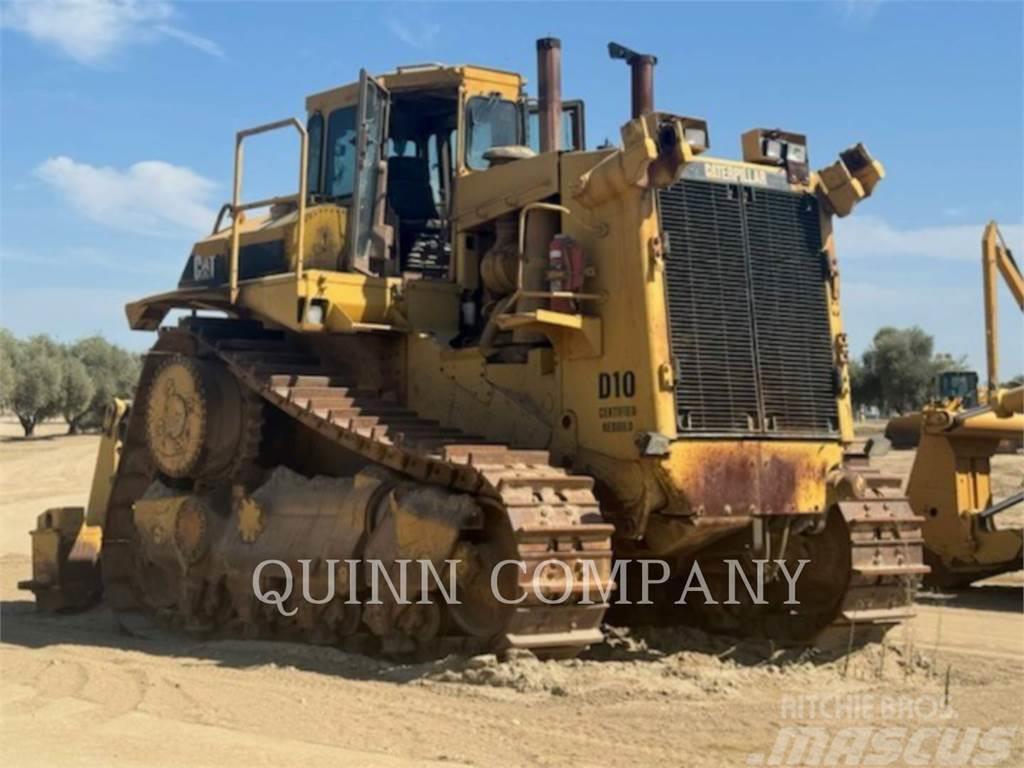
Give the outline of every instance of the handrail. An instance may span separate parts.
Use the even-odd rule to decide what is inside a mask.
[[[303,269],[304,225],[306,203],[308,195],[307,182],[308,134],[305,128],[299,120],[293,117],[246,129],[237,132],[234,161],[233,195],[230,207],[232,219],[231,232],[231,245],[229,261],[229,287],[231,303],[236,303],[238,294],[239,249],[240,239],[240,215],[243,211],[286,202],[297,202],[298,211],[297,224],[297,249],[295,269],[297,280],[301,280]],[[299,191],[297,195],[278,196],[248,203],[241,203],[243,154],[243,141],[250,136],[277,130],[289,126],[294,127],[300,136]]]
[[[540,202],[526,204],[520,211],[518,220],[517,273],[515,290],[496,304],[480,337],[480,350],[486,356],[490,352],[492,343],[498,331],[497,319],[501,317],[513,313],[520,299],[526,298],[545,299],[562,298],[577,301],[593,301],[600,302],[606,299],[605,294],[580,293],[561,291],[541,291],[523,290],[524,274],[526,223],[529,213],[535,210],[548,210],[574,217],[573,212],[565,206],[559,204]],[[602,237],[608,233],[605,225],[595,225],[576,217],[578,222],[584,226],[595,231]]]
[[[534,210],[548,210],[557,212],[573,217],[572,211],[565,206],[559,204],[540,202],[535,202],[526,205],[520,210],[519,215],[517,265],[517,279],[516,288],[512,295],[512,299],[505,308],[505,312],[511,312],[520,298],[562,298],[580,301],[600,301],[605,298],[602,294],[578,293],[563,291],[527,291],[523,289],[524,273],[526,226],[527,215]],[[602,234],[606,233],[603,226],[590,224],[577,217],[579,223]]]
[[[224,203],[219,210],[210,236],[216,235],[220,229],[220,226],[225,213],[231,210],[231,203]]]

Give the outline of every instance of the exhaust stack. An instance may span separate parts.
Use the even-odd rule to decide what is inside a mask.
[[[560,150],[562,101],[561,90],[561,41],[556,38],[542,38],[537,41],[538,85],[540,153]]]
[[[611,58],[624,60],[629,66],[631,71],[631,88],[632,118],[637,118],[644,114],[654,111],[654,67],[657,63],[657,58],[649,54],[640,54],[619,44],[612,42],[607,46]]]

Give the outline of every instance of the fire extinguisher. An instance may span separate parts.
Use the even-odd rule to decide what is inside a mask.
[[[550,292],[578,292],[583,288],[584,268],[583,249],[576,240],[566,234],[556,234],[549,245],[549,258],[548,283]],[[577,313],[576,301],[569,298],[556,297],[550,299],[550,310],[568,313]]]

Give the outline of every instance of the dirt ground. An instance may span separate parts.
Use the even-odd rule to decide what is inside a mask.
[[[228,766],[596,765],[737,766],[770,764],[779,734],[795,726],[822,727],[832,736],[848,728],[904,727],[924,733],[926,765],[940,764],[935,745],[940,733],[969,738],[972,729],[1011,728],[1007,747],[950,763],[1024,765],[1024,621],[1020,572],[955,594],[922,596],[916,620],[879,643],[838,660],[681,631],[611,631],[611,642],[572,662],[543,662],[521,657],[502,664],[489,656],[404,666],[322,648],[260,642],[204,641],[142,625],[124,625],[103,607],[76,616],[48,617],[34,614],[30,595],[15,588],[30,572],[28,528],[45,507],[85,503],[97,437],[59,437],[60,425],[44,425],[37,440],[16,440],[14,424],[0,422],[0,762],[5,766]],[[1001,489],[1021,487],[1024,456],[999,456],[994,462]],[[905,472],[913,455],[897,451],[883,461],[889,469]],[[894,763],[915,761],[910,747]]]

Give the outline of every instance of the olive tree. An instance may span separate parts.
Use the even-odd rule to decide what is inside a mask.
[[[943,353],[934,354],[934,338],[918,327],[904,328],[882,327],[875,335],[871,345],[863,354],[860,361],[852,361],[850,370],[852,395],[855,402],[864,405],[876,405],[885,410],[902,413],[919,408],[932,398],[935,377],[942,371],[962,369],[966,362]]]
[[[82,361],[69,352],[65,352],[62,359],[60,411],[68,426],[68,434],[76,434],[81,431],[83,421],[90,413],[96,388],[88,370]]]
[[[46,335],[37,335],[15,345],[13,361],[13,383],[9,405],[22,426],[25,436],[32,436],[37,425],[42,421],[58,414],[61,408],[62,349]]]
[[[112,399],[116,397],[128,398],[132,396],[141,370],[141,357],[111,343],[98,335],[78,340],[70,349],[71,355],[81,362],[87,372],[92,385],[92,390],[89,406],[79,418],[77,424],[79,428],[92,427],[101,423],[104,411]]]
[[[12,333],[6,329],[0,329],[0,411],[7,411],[10,407],[15,382],[14,361],[18,342]]]

